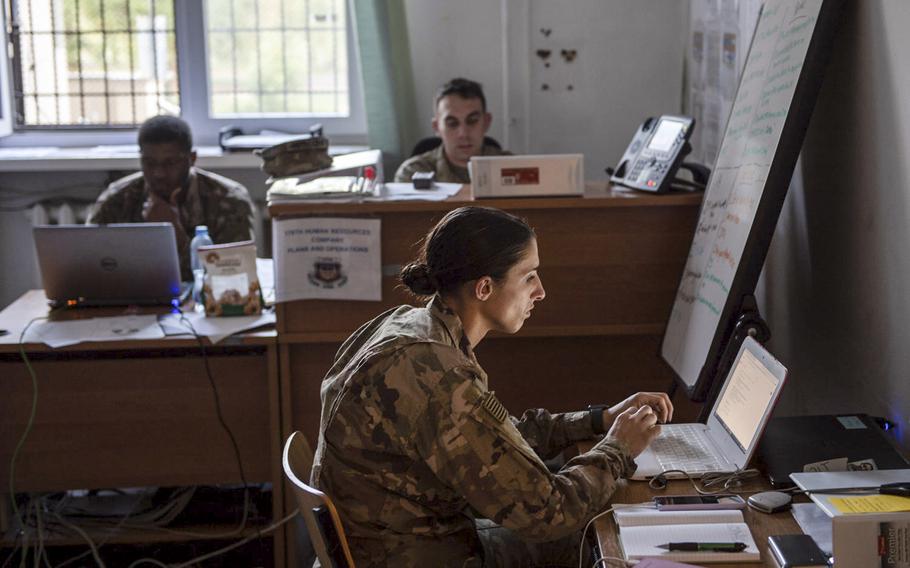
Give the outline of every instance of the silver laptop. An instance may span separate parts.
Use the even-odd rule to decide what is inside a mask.
[[[174,228],[170,223],[138,223],[132,224],[39,226],[34,228],[34,237],[43,285],[48,298],[54,305],[93,305],[168,304],[181,295],[180,271]]]
[[[635,461],[639,466],[632,479],[647,479],[668,470],[682,470],[695,477],[714,472],[732,472],[745,468],[757,446],[763,430],[769,419],[787,376],[786,368],[751,337],[747,337],[739,351],[706,424],[674,424],[662,426],[661,433]],[[683,474],[668,474],[667,477],[683,477]]]

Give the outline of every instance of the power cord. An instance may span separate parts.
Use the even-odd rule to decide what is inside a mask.
[[[212,390],[215,405],[216,415],[221,426],[228,436],[232,446],[242,484],[244,488],[244,510],[240,525],[233,531],[223,536],[233,536],[240,533],[245,529],[249,511],[250,498],[249,487],[243,467],[239,446],[233,433],[223,416],[219,393],[211,369],[207,351],[203,338],[199,335],[190,321],[180,308],[175,308],[179,314],[179,321],[189,329],[196,340],[201,352],[207,377]],[[256,529],[257,536],[261,538],[260,530]]]
[[[734,493],[738,494],[763,492],[767,489],[752,491],[741,491],[740,488],[745,480],[757,477],[761,474],[757,469],[751,468],[730,472],[707,473],[702,475],[700,488],[695,479],[687,471],[676,469],[664,470],[658,475],[651,478],[648,482],[649,488],[657,490],[665,490],[669,482],[667,474],[681,474],[688,479],[697,493],[701,495],[712,495],[722,493]],[[708,489],[718,485],[722,486],[716,489]]]
[[[19,454],[34,424],[37,412],[38,392],[38,383],[37,378],[24,347],[24,339],[29,328],[37,321],[46,320],[48,316],[40,316],[31,319],[21,331],[18,341],[20,355],[26,367],[32,382],[32,401],[29,416],[24,430],[17,443],[10,459],[9,470],[9,486],[10,500],[16,521],[20,523],[20,529],[25,525],[16,501],[15,482],[15,465]]]

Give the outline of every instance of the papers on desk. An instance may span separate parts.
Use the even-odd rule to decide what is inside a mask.
[[[871,501],[862,500],[859,505],[844,506],[845,498],[853,500],[861,496],[822,492],[840,489],[877,487],[883,484],[907,481],[910,477],[910,469],[895,470],[850,471],[840,472],[801,472],[791,474],[791,478],[800,489],[811,491],[810,497],[827,516],[832,527],[832,551],[838,566],[871,566],[910,567],[910,548],[906,544],[910,539],[910,512],[862,512],[870,507]],[[872,493],[866,497],[884,497]]]
[[[296,202],[303,200],[309,203],[327,202],[336,203],[360,203],[402,201],[443,201],[458,193],[463,184],[453,183],[434,183],[431,189],[425,190],[415,190],[412,183],[382,183],[375,194],[347,191],[320,190],[314,186],[309,187],[314,191],[308,191],[300,185],[289,188],[281,185],[268,192],[269,203]],[[336,178],[322,178],[326,180],[332,180]],[[281,179],[277,184],[285,182]],[[301,187],[301,192],[295,189]],[[343,180],[339,183],[346,184]]]
[[[168,314],[160,318],[161,327],[167,336],[193,336],[193,331],[200,336],[207,337],[212,344],[216,344],[234,334],[268,325],[274,325],[276,319],[274,313],[264,313],[260,315],[250,316],[220,317],[207,317],[201,313],[191,312],[184,314],[182,319],[180,314]]]
[[[46,321],[35,323],[29,329],[24,339],[25,343],[43,343],[53,348],[58,348],[85,342],[159,339],[165,337],[155,315],[130,315],[58,322]]]
[[[430,190],[415,190],[412,183],[387,183],[383,185],[379,196],[374,200],[391,201],[406,201],[410,200],[419,201],[442,201],[456,194],[461,188],[463,184],[453,183],[444,183],[434,182]]]
[[[179,314],[169,314],[162,316],[150,315],[134,315],[106,317],[67,321],[49,321],[37,322],[30,327],[24,339],[24,343],[43,343],[54,349],[86,342],[103,342],[163,339],[167,336],[192,336],[191,325],[198,335],[208,338],[213,345],[233,334],[275,323],[275,313],[266,313],[255,316],[208,318],[203,314],[191,312],[184,315],[188,322],[181,322]]]

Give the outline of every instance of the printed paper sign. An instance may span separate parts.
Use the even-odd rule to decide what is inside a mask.
[[[380,220],[353,218],[294,218],[273,220],[273,247],[275,260],[276,302],[304,299],[325,299],[381,301],[381,259]]]

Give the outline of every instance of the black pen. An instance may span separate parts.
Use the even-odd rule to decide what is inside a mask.
[[[747,544],[740,542],[672,542],[660,545],[656,547],[671,551],[687,551],[710,552],[742,552],[747,548]]]

